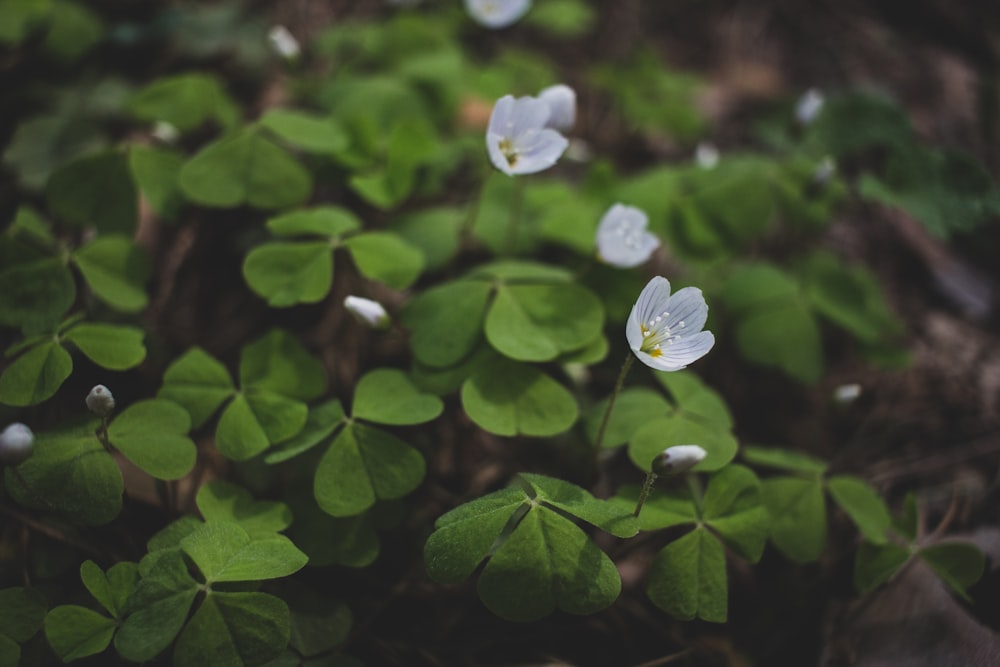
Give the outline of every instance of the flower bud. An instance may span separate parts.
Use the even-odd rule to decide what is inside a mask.
[[[17,465],[29,458],[32,452],[34,436],[30,428],[22,423],[11,423],[0,434],[0,464]]]
[[[105,417],[109,415],[115,407],[115,401],[113,396],[109,389],[103,385],[95,385],[86,398],[86,404],[89,410],[100,417]]]
[[[272,47],[276,53],[287,60],[294,60],[301,54],[301,47],[298,41],[285,26],[279,25],[274,25],[268,33],[268,37]]]
[[[803,125],[807,125],[813,122],[817,118],[825,103],[825,99],[822,93],[816,88],[811,88],[804,93],[797,102],[795,112],[796,120]]]
[[[654,458],[651,465],[652,472],[659,476],[664,476],[682,473],[690,469],[699,463],[706,457],[707,453],[703,448],[697,445],[677,445],[666,449]]]
[[[700,168],[708,170],[715,168],[720,160],[720,153],[716,146],[708,142],[700,142],[696,149],[695,162]]]
[[[390,323],[390,317],[382,305],[376,301],[351,295],[345,298],[344,305],[347,310],[352,314],[359,323],[374,329],[383,329],[388,327]]]

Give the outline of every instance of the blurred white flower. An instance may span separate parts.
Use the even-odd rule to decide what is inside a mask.
[[[707,142],[700,142],[696,149],[695,161],[698,166],[704,169],[713,169],[718,163],[720,156],[718,149],[711,143]]]
[[[851,403],[861,396],[862,390],[861,384],[855,383],[848,383],[850,384],[839,385],[834,391],[834,400],[838,403],[845,405]]]
[[[551,112],[548,104],[534,97],[515,98],[508,94],[497,101],[492,111],[486,135],[486,142],[490,158],[495,167],[508,175],[536,173],[553,166],[568,146],[568,140],[558,132],[546,126]]]
[[[160,141],[167,144],[174,144],[180,137],[180,131],[172,124],[165,121],[159,121],[155,123],[151,134],[155,138]]]
[[[602,217],[597,231],[596,242],[599,259],[605,263],[620,268],[629,268],[637,266],[647,261],[660,244],[659,238],[647,231],[648,216],[638,208],[615,203]]]
[[[0,464],[11,465],[17,465],[30,457],[33,448],[34,436],[30,428],[22,423],[11,423],[0,434]]]
[[[797,120],[801,125],[806,125],[814,121],[820,112],[824,104],[825,100],[821,92],[815,88],[811,88],[801,96],[796,105],[795,114]]]
[[[465,5],[469,14],[476,22],[485,27],[495,29],[504,28],[516,22],[530,9],[531,0],[465,0]]]
[[[543,89],[537,97],[550,107],[550,116],[547,123],[547,127],[563,132],[571,130],[575,124],[576,116],[576,94],[574,90],[565,84],[558,84]]]
[[[269,32],[268,37],[275,51],[281,56],[287,60],[291,60],[297,58],[301,52],[301,47],[299,41],[289,32],[287,28],[281,25],[274,25]]]
[[[837,168],[836,162],[832,156],[825,156],[820,162],[815,169],[813,175],[814,182],[820,185],[827,185],[836,172]]]
[[[98,416],[105,417],[111,413],[115,406],[115,400],[110,390],[105,385],[96,385],[90,391],[85,400],[88,409]]]
[[[651,465],[652,472],[659,476],[677,474],[687,471],[702,461],[708,453],[703,448],[697,445],[676,445],[668,448],[655,457]]]
[[[390,317],[382,305],[376,301],[360,297],[349,295],[344,299],[344,306],[359,323],[374,329],[383,329],[388,327],[390,323]]]
[[[650,280],[641,293],[630,314],[626,327],[627,339],[634,353],[646,365],[657,370],[668,371],[680,370],[705,355],[714,345],[714,336],[711,332],[702,330],[707,319],[708,307],[700,289],[687,286],[671,296],[669,280],[659,275]]]

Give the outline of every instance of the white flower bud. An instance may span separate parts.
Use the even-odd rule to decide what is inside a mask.
[[[180,137],[180,133],[176,126],[166,121],[159,121],[155,123],[151,133],[154,138],[166,144],[175,144]]]
[[[797,103],[795,111],[795,115],[798,122],[803,125],[807,125],[814,121],[819,114],[825,102],[825,98],[819,90],[815,88],[811,88],[803,94]]]
[[[30,428],[22,423],[11,423],[0,434],[0,464],[17,465],[29,458],[32,452],[34,436]]]
[[[352,314],[359,323],[374,329],[384,329],[388,327],[390,323],[390,317],[382,305],[376,301],[351,295],[345,298],[344,305],[347,310]]]
[[[100,417],[106,417],[111,413],[115,406],[115,401],[113,396],[109,389],[103,385],[95,385],[86,397],[86,404],[89,410]]]
[[[664,476],[682,473],[690,469],[706,458],[707,453],[703,448],[697,445],[677,445],[666,449],[654,458],[651,465],[652,472],[659,476]]]
[[[707,142],[700,142],[696,149],[695,161],[700,168],[708,170],[713,168],[718,164],[720,156],[719,150],[711,143]]]
[[[274,50],[281,56],[287,60],[293,60],[299,56],[301,52],[301,48],[299,42],[289,31],[285,26],[279,25],[275,25],[269,32],[268,37]]]
[[[834,400],[841,405],[847,405],[859,398],[862,392],[861,384],[853,383],[838,386],[834,391]]]

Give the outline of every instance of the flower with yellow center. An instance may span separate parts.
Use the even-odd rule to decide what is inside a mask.
[[[515,98],[508,94],[497,101],[492,111],[486,135],[486,143],[490,158],[495,167],[508,175],[536,173],[553,166],[566,149],[568,142],[559,132],[547,126],[551,112],[549,105],[542,100],[532,97]]]
[[[657,370],[666,371],[680,370],[705,355],[714,345],[714,335],[708,331],[702,331],[707,319],[708,307],[700,289],[693,287],[686,287],[673,294],[670,293],[670,283],[665,277],[657,276],[650,280],[634,305],[626,325],[626,334],[631,348],[637,357],[646,365]]]

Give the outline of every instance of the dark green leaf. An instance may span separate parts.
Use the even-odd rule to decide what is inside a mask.
[[[286,537],[275,534],[266,534],[252,538],[248,532],[235,523],[223,521],[214,521],[205,524],[181,540],[181,548],[196,564],[208,584],[220,582],[254,581],[285,577],[301,569],[307,563],[307,557]]]
[[[176,665],[207,665],[223,667],[261,664],[278,656],[288,643],[290,635],[290,615],[287,605],[277,597],[258,592],[227,593],[213,592],[204,601],[178,638],[174,658]]]
[[[978,547],[970,543],[950,542],[936,544],[925,547],[919,551],[920,556],[949,587],[965,600],[971,602],[966,589],[978,581],[984,572],[986,564],[986,557]]]
[[[273,132],[280,138],[296,147],[315,153],[336,153],[345,149],[349,143],[349,138],[342,127],[330,118],[326,118],[303,112],[286,109],[271,109],[260,120],[260,124]]]
[[[37,346],[19,357],[7,367],[0,379],[0,402],[15,406],[24,406],[37,404],[53,396],[72,371],[72,361],[68,352],[55,342],[48,342]]]
[[[326,373],[320,360],[312,356],[294,335],[280,329],[273,329],[265,335],[244,347],[241,354],[239,371],[241,386],[278,393],[288,397],[303,400],[312,400],[322,395],[326,388]]]
[[[0,270],[0,325],[43,331],[55,325],[72,305],[76,295],[76,287],[71,273],[61,259],[47,258],[13,265]]]
[[[660,392],[648,388],[639,387],[623,390],[617,398],[607,426],[602,445],[605,448],[613,448],[625,444],[646,421],[653,417],[662,415],[670,411],[670,405]],[[609,399],[605,399],[592,407],[586,418],[585,427],[589,441],[595,443]]]
[[[747,468],[736,464],[727,466],[713,475],[710,480],[703,501],[703,510],[705,521],[722,536],[739,555],[753,562],[759,561],[763,553],[769,532],[770,517],[763,503],[760,480]]]
[[[295,437],[282,443],[276,448],[265,456],[265,461],[269,464],[276,464],[294,457],[316,446],[333,433],[340,424],[342,424],[346,415],[339,401],[333,399],[310,409],[305,426]]]
[[[23,643],[32,637],[41,627],[46,614],[46,602],[44,597],[36,588],[10,588],[0,589],[0,636],[6,636],[18,643]]]
[[[54,172],[46,184],[45,193],[48,206],[54,215],[77,226],[94,226],[102,233],[132,234],[137,223],[137,195],[124,153],[108,151],[75,160]]]
[[[105,650],[112,640],[116,627],[116,621],[84,607],[73,605],[65,605],[53,608],[45,618],[45,634],[50,646],[63,662],[68,662],[99,653]]]
[[[771,540],[778,549],[793,561],[802,563],[818,560],[825,546],[827,529],[826,509],[821,480],[787,477],[766,479],[762,484],[765,505],[771,517]]]
[[[97,238],[73,253],[72,258],[96,296],[113,308],[126,312],[136,312],[141,310],[148,304],[148,297],[145,290],[145,284],[150,277],[151,267],[145,252],[124,236],[109,235]]]
[[[290,509],[284,503],[269,501],[256,501],[248,491],[234,484],[221,480],[213,480],[201,486],[196,497],[196,504],[206,522],[229,522],[236,523],[252,537],[283,531],[292,524],[292,515]]]
[[[810,477],[820,477],[827,471],[828,463],[804,453],[780,448],[775,448],[747,445],[742,450],[742,454],[746,461],[754,465],[802,473]]]
[[[135,95],[129,105],[136,118],[149,122],[167,122],[183,133],[194,129],[210,119],[218,119],[226,125],[235,112],[233,102],[228,98],[217,78],[201,73],[189,73],[158,79]]]
[[[862,593],[867,593],[889,580],[910,559],[911,553],[910,549],[899,545],[890,543],[879,545],[863,542],[858,549],[855,559],[853,579],[855,587]]]
[[[178,175],[184,162],[184,156],[179,152],[172,149],[134,145],[129,149],[129,163],[132,175],[140,191],[156,214],[162,218],[173,219],[177,214],[183,202],[177,183]]]
[[[669,544],[658,554],[650,567],[649,582],[647,593],[654,604],[679,620],[691,620],[697,617],[707,621],[721,623],[726,621],[728,598],[725,554],[721,543],[706,530],[697,529]]]
[[[529,473],[523,473],[519,476],[531,486],[537,494],[536,499],[550,506],[555,507],[617,536],[623,538],[632,537],[638,533],[639,527],[638,523],[630,511],[625,511],[608,501],[595,498],[587,491],[571,483],[555,478]]]
[[[119,562],[108,569],[107,573],[103,572],[93,561],[87,560],[80,566],[80,576],[86,588],[91,594],[108,612],[113,618],[118,619],[122,616],[127,600],[134,590],[140,578],[137,565],[131,562]]]
[[[410,286],[420,274],[424,266],[423,254],[394,233],[388,232],[370,232],[350,237],[344,242],[361,274],[370,279],[382,282],[396,289],[403,289]]]
[[[890,525],[890,515],[885,503],[873,488],[861,478],[845,475],[830,477],[827,483],[827,488],[832,498],[850,517],[866,540],[875,544],[884,544],[886,540],[886,533]]]

